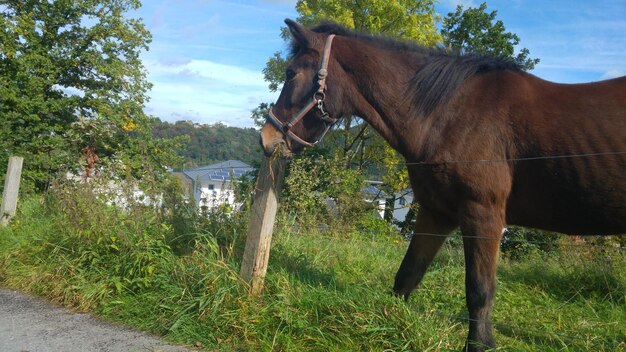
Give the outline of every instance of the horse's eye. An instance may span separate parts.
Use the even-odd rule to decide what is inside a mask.
[[[293,79],[295,77],[296,73],[295,71],[291,69],[287,69],[286,72],[286,80],[289,81]]]

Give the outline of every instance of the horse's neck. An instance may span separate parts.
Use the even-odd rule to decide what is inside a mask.
[[[383,49],[373,49],[364,45],[350,47],[351,52],[347,55],[343,55],[343,65],[350,68],[351,79],[355,84],[355,88],[359,93],[353,98],[355,113],[369,123],[395,149],[402,152],[410,110],[411,99],[407,95],[410,90],[411,79],[415,73],[415,65],[411,65],[411,59],[406,56],[397,55]]]

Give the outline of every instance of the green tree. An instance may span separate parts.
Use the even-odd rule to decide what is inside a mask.
[[[0,173],[5,166],[7,156],[14,154],[25,156],[25,181],[41,190],[57,171],[74,168],[79,162],[81,155],[94,154],[102,161],[110,157],[124,164],[129,174],[141,175],[148,169],[148,165],[155,165],[156,173],[171,155],[155,141],[150,138],[150,117],[144,114],[143,109],[151,85],[146,80],[146,72],[139,58],[140,52],[147,49],[151,36],[140,20],[124,16],[141,5],[138,0],[68,0],[46,1],[0,0],[0,141]],[[84,138],[80,135],[86,129],[94,133],[105,128],[108,132]]]
[[[462,52],[468,52],[514,60],[526,70],[532,70],[540,60],[529,58],[530,51],[526,48],[523,48],[515,55],[515,46],[519,44],[520,38],[514,33],[506,32],[504,24],[500,19],[496,21],[497,11],[487,12],[487,4],[483,3],[477,8],[469,8],[464,11],[462,6],[458,5],[454,13],[450,13],[443,20],[443,24],[441,32],[443,36],[445,45],[455,50]]]
[[[439,18],[434,8],[435,0],[364,0],[360,1],[344,0],[299,0],[296,4],[296,9],[300,15],[296,21],[308,26],[314,25],[324,21],[330,20],[361,32],[381,34],[400,39],[410,40],[425,46],[433,46],[441,41],[441,37],[437,31],[436,24]],[[263,73],[271,91],[277,91],[281,86],[285,78],[284,74],[287,64],[287,59],[282,52],[276,52],[268,61]],[[287,28],[283,28],[281,36],[285,41],[290,38]]]
[[[232,159],[240,160],[252,165],[259,162],[262,154],[258,141],[259,137],[257,129],[251,128],[245,128],[231,127],[220,124],[196,124],[189,121],[179,121],[172,123],[156,120],[153,124],[152,131],[153,135],[160,138],[185,138],[181,142],[183,146],[179,151],[179,156],[184,159],[184,163],[169,166],[179,170]]]
[[[265,124],[267,116],[269,115],[269,110],[273,105],[273,103],[268,103],[262,102],[264,103],[260,103],[258,107],[253,110],[252,113],[251,118],[253,119],[254,123],[257,127],[261,127]]]

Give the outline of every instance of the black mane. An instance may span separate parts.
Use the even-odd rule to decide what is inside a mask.
[[[422,115],[428,115],[442,102],[450,98],[463,82],[474,75],[494,71],[510,70],[521,71],[523,66],[511,59],[485,56],[469,52],[461,54],[442,47],[427,48],[411,42],[395,39],[380,35],[373,35],[351,30],[335,23],[327,22],[314,27],[313,32],[348,37],[374,44],[383,48],[403,53],[416,53],[426,56],[426,64],[417,70],[412,80],[413,84],[412,97],[416,112]],[[294,41],[291,47],[291,52],[294,56],[300,49],[299,45]]]

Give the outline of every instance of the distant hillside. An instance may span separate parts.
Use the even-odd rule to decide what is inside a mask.
[[[174,123],[170,123],[157,120],[153,128],[154,137],[170,138],[180,136],[189,136],[190,139],[179,153],[185,160],[185,165],[174,165],[173,169],[189,168],[227,160],[240,160],[251,165],[257,165],[262,154],[258,141],[259,137],[259,132],[253,128],[245,128],[229,127],[222,124],[207,125],[203,124],[196,124],[189,121],[178,121]]]

